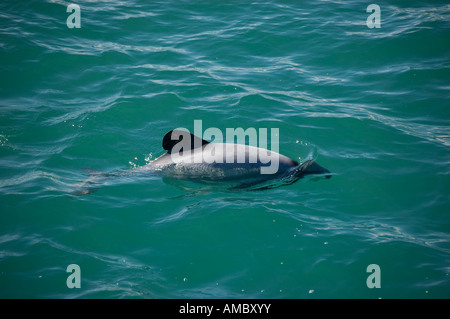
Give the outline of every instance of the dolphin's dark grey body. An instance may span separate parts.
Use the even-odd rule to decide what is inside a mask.
[[[313,160],[308,160],[301,164],[290,158],[272,151],[247,145],[237,144],[208,142],[188,132],[176,130],[172,130],[164,136],[162,146],[167,152],[144,166],[131,170],[116,173],[94,174],[94,178],[86,183],[91,185],[97,183],[99,179],[135,174],[161,174],[166,177],[177,179],[208,183],[224,182],[233,184],[232,189],[265,189],[293,183],[304,176],[311,174],[320,174],[328,178],[331,177],[330,172],[319,165]],[[272,173],[263,175],[262,171],[272,165],[268,159],[277,160],[277,169]],[[93,188],[85,188],[76,194],[89,194]]]

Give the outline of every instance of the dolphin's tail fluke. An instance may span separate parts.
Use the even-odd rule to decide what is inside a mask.
[[[308,160],[301,164],[296,170],[296,174],[299,178],[300,177],[307,175],[323,175],[327,178],[329,178],[332,176],[330,171],[316,163],[314,160]]]
[[[84,187],[70,193],[72,194],[70,195],[79,196],[90,194],[95,192],[99,189],[98,188],[92,187]]]
[[[97,191],[98,187],[93,186],[97,184],[106,178],[109,177],[109,173],[104,173],[100,171],[90,169],[86,168],[83,168],[83,170],[89,173],[89,178],[76,189],[75,191],[71,192],[71,195],[78,196],[89,194]]]

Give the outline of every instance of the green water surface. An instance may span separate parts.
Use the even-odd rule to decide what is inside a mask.
[[[137,1],[79,1],[81,28],[67,28],[67,1],[5,1],[0,2],[0,298],[450,298],[449,148],[450,144],[450,5],[445,1],[381,1],[381,28],[367,28],[367,1]],[[193,130],[194,120],[202,120],[203,128],[279,128],[279,152],[300,162],[311,156],[334,174],[331,179],[305,178],[292,185],[256,192],[219,190],[150,175],[105,181],[94,194],[72,197],[71,192],[89,176],[82,168],[113,172],[144,166],[164,152],[160,142],[166,132],[179,126]],[[78,264],[81,271],[81,288],[67,288],[69,264]],[[368,288],[368,265],[378,264],[380,288]]]

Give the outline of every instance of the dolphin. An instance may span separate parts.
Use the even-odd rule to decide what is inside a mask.
[[[183,130],[171,130],[164,135],[162,142],[162,147],[167,152],[146,165],[130,170],[113,173],[106,173],[85,169],[92,176],[79,189],[71,194],[78,195],[88,194],[98,189],[92,186],[107,178],[133,175],[138,174],[160,174],[165,177],[202,183],[224,183],[228,185],[233,185],[230,190],[246,189],[251,190],[262,190],[291,184],[307,175],[320,175],[326,178],[332,177],[330,171],[316,163],[313,159],[300,163],[282,154],[259,147],[241,144],[210,142]],[[275,161],[277,165],[275,169],[269,170]]]

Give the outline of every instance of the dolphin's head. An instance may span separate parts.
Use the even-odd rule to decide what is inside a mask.
[[[327,169],[323,167],[318,164],[313,160],[309,160],[301,164],[297,169],[296,167],[295,174],[300,178],[306,175],[322,175],[326,177],[327,179],[332,177],[331,176],[331,172]]]

